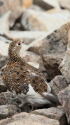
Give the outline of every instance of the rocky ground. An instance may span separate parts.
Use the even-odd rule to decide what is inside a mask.
[[[70,123],[70,1],[68,0],[0,0],[0,125],[32,125],[69,125]],[[16,95],[13,93],[8,91],[8,90],[4,84],[1,77],[1,68],[7,64],[8,60],[8,48],[9,44],[12,40],[16,40],[18,39],[22,40],[23,45],[20,54],[23,59],[28,63],[33,66],[39,69],[44,75],[47,81],[50,85],[52,89],[52,93],[59,99],[60,103],[60,105],[54,107],[50,105],[42,107],[39,109],[34,109],[33,111],[29,112],[28,112],[26,104],[22,109],[17,106],[20,104],[19,99],[17,102],[15,99]]]

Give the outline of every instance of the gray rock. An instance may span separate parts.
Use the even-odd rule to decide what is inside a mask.
[[[21,113],[17,115],[15,115],[11,118],[6,118],[8,119],[2,120],[0,121],[0,125],[21,125],[19,124],[24,125],[22,124],[28,125],[32,125],[30,124],[35,125],[59,125],[61,124],[57,121],[59,120],[50,119],[50,118],[39,115],[31,114],[25,113]]]
[[[50,80],[54,78],[55,76],[60,75],[61,75],[61,73],[58,68],[58,67],[62,60],[63,56],[62,56],[59,54],[55,54],[51,53],[53,54],[50,54],[46,55],[48,54],[43,54],[42,57],[44,66],[48,75],[48,80]]]
[[[69,125],[70,123],[70,84],[68,87],[61,91],[60,92],[58,96],[59,99],[66,113],[67,118]]]
[[[8,61],[8,57],[4,56],[0,54],[0,69],[4,66],[5,66],[5,63],[6,65]],[[1,72],[2,71],[0,71],[0,72]]]
[[[57,121],[61,124],[59,125],[66,125],[67,124],[67,120],[65,114],[65,112],[62,107],[54,107],[46,109],[41,109],[33,111],[32,113],[37,115],[41,115],[52,119],[59,120]]]
[[[3,105],[1,106],[0,107],[0,120],[3,119],[8,118],[6,117],[10,117],[18,112],[20,112],[20,111],[19,107],[18,109],[16,105]]]
[[[49,34],[47,34],[37,39],[32,43],[28,49],[33,52],[37,53],[38,54],[43,54],[41,55],[45,54],[48,55],[49,54],[53,54],[51,53],[56,54],[61,54],[65,53],[66,49],[67,49],[68,37],[68,32],[70,25],[70,23],[68,23],[64,25],[58,29],[51,33],[49,31]]]
[[[59,67],[60,70],[62,74],[66,79],[69,84],[70,82],[70,50],[69,48],[66,52],[62,62],[61,63]]]
[[[60,6],[66,9],[70,10],[70,1],[68,0],[59,0]]]
[[[52,79],[50,83],[49,83],[51,87],[52,91],[53,94],[57,96],[59,92],[65,88],[69,85],[66,80],[62,75],[57,75],[53,80]]]
[[[51,9],[55,7],[56,8],[60,8],[59,5],[58,0],[51,0],[53,1],[45,0],[33,0],[33,3],[41,7],[46,10]]]
[[[23,54],[21,53],[22,58],[26,61],[24,62],[26,62],[33,66],[34,67],[35,67],[41,71],[46,71],[44,67],[42,59],[40,55],[38,55],[35,53],[27,51],[26,50]]]
[[[0,93],[0,106],[5,105],[16,105],[14,106],[19,107],[20,111],[26,112],[30,112],[31,110],[28,104],[26,104],[21,108],[20,106],[22,102],[21,101],[20,97],[17,95],[11,92],[4,92]]]
[[[0,94],[2,92],[6,92],[7,90],[6,86],[4,85],[1,77],[0,78]]]
[[[10,92],[4,92],[0,93],[0,105],[15,104],[16,104],[15,100],[14,100],[16,96],[16,95]]]
[[[28,51],[31,51],[36,53],[37,54],[41,55],[43,60],[44,65],[48,74],[48,76],[50,80],[54,78],[56,75],[60,75],[61,73],[59,69],[58,68],[58,67],[63,59],[65,53],[67,48],[68,39],[67,35],[68,37],[68,32],[70,25],[70,23],[68,23],[62,26],[62,27],[57,30],[56,30],[48,35],[44,35],[44,36],[39,38],[32,43],[28,49]]]

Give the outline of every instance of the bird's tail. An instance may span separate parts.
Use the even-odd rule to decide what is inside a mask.
[[[48,102],[49,101],[54,105],[60,105],[60,103],[58,99],[59,98],[50,93],[46,93],[45,98],[47,98]]]

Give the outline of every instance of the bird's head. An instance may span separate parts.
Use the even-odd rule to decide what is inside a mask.
[[[17,41],[12,41],[9,46],[9,54],[16,54],[14,53],[19,54],[22,44],[23,43],[19,40],[15,40]]]

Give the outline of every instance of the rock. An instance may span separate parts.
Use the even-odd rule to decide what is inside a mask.
[[[55,76],[60,75],[61,75],[61,73],[58,68],[60,63],[61,63],[63,57],[61,55],[52,53],[53,54],[50,54],[46,53],[48,54],[43,54],[42,57],[44,66],[48,75],[48,80],[47,78],[48,81],[52,80]]]
[[[30,45],[28,49],[28,51],[35,52],[37,54],[41,55],[43,60],[44,65],[48,74],[48,76],[50,80],[54,78],[56,75],[60,75],[61,73],[59,69],[58,68],[58,67],[62,61],[65,54],[67,47],[68,39],[67,35],[68,37],[68,32],[70,25],[70,23],[68,23],[62,26],[62,27],[57,30],[56,30],[48,35],[45,35],[37,39],[32,43]]]
[[[41,7],[46,10],[53,8],[60,8],[59,5],[59,4],[58,0],[51,0],[53,1],[45,0],[33,0],[33,3]]]
[[[70,85],[67,87],[59,93],[58,97],[66,113],[66,114],[68,121],[69,125],[70,123]]]
[[[11,104],[13,105],[16,104],[15,99],[16,95],[10,92],[4,92],[0,93],[0,105],[4,105]]]
[[[29,8],[36,11],[44,12],[43,11],[45,10],[41,8],[41,7],[34,4]]]
[[[58,9],[54,8],[49,10],[46,12],[54,14],[57,13],[55,14],[60,13],[65,11],[67,10]]]
[[[4,92],[0,93],[0,105],[14,105],[18,107],[19,107],[19,106],[21,103],[20,97],[14,93],[7,91],[8,92]],[[27,107],[28,109],[27,105],[26,107],[24,106],[22,111],[28,111]],[[20,109],[21,111],[21,108]]]
[[[8,1],[3,0],[0,0],[0,15],[2,15],[6,12],[10,10],[11,11],[10,22],[10,27],[12,27],[17,19],[21,16],[23,8],[28,8],[32,5],[32,1],[34,0],[14,0],[16,1],[12,0],[6,0]],[[16,10],[15,8],[16,6]]]
[[[0,34],[2,35],[9,31],[10,25],[9,19],[11,14],[11,11],[9,11],[5,13],[0,17]]]
[[[69,85],[66,80],[62,75],[57,75],[53,80],[52,79],[50,83],[49,83],[52,89],[52,93],[55,95],[58,95],[58,93]]]
[[[0,60],[2,59],[3,61],[4,57],[6,59],[9,57],[5,57],[8,55],[8,50],[9,44],[11,41],[12,40],[8,40],[5,36],[1,35],[0,38],[0,57],[1,55]],[[1,62],[0,61],[0,63],[1,63]],[[4,63],[5,63],[5,62],[4,61]]]
[[[8,1],[3,0],[0,0],[0,15],[1,15],[10,10],[12,12],[10,20],[10,26],[13,26],[16,19],[19,18],[22,12],[21,6],[22,7],[23,6],[20,2],[20,0],[14,0],[16,1],[12,0],[6,0]],[[16,10],[15,8],[16,6]],[[23,1],[24,0],[22,0],[22,1]]]
[[[52,33],[48,32],[50,33],[44,35],[41,37],[37,39],[29,46],[28,50],[34,52],[38,54],[43,54],[41,55],[46,54],[48,54],[46,55],[54,53],[52,54],[64,54],[67,48],[68,38],[68,32],[70,25],[70,23],[67,23],[61,27],[53,32]]]
[[[18,108],[14,105],[3,105],[1,106],[0,107],[0,120],[3,119],[8,118],[6,117],[10,117],[20,111],[19,108]]]
[[[21,53],[21,56],[25,60],[25,62],[29,63],[29,64],[32,64],[35,67],[41,70],[41,71],[44,71],[46,69],[44,68],[43,63],[41,56],[38,55],[32,52],[25,51],[23,54]],[[32,63],[30,63],[31,61]],[[35,64],[37,64],[35,65]],[[36,65],[38,65],[36,66]]]
[[[4,65],[5,67],[5,63],[6,65],[8,61],[8,57],[4,56],[0,54],[0,70]],[[0,42],[0,44],[1,44],[1,43]]]
[[[70,10],[70,6],[68,5],[70,5],[70,1],[68,0],[59,0],[60,6],[63,8]]]
[[[24,8],[28,8],[33,4],[33,0],[19,0],[21,4],[22,4]]]
[[[59,67],[60,70],[62,74],[66,79],[69,84],[70,82],[70,50],[67,50],[64,58]]]
[[[16,115],[15,114],[12,118],[8,118],[4,120],[2,120],[0,121],[0,125],[20,125],[18,124],[24,125],[22,124],[28,125],[32,125],[30,124],[35,125],[60,125],[58,121],[53,119],[48,118],[43,116],[32,114],[25,113],[21,113]]]
[[[69,11],[66,10],[65,12],[65,10],[60,12],[61,13],[53,13],[55,14],[51,13],[45,12],[47,13],[44,12],[36,11],[29,9],[28,10],[24,10],[23,13],[21,20],[21,22],[23,29],[33,31],[48,31],[52,29],[54,30],[58,28],[64,24],[70,21],[70,15]],[[47,24],[46,22],[47,20]],[[58,18],[55,18],[56,17]],[[55,23],[52,23],[53,22]]]
[[[59,68],[62,74],[66,79],[69,84],[70,82],[70,31],[69,29],[68,36],[68,43],[67,50],[63,59],[63,60],[60,65]]]
[[[4,85],[1,77],[0,78],[0,94],[2,92],[6,92],[7,90],[6,86]]]
[[[23,14],[21,19],[21,23],[22,27],[26,29],[26,30],[35,31],[48,31],[47,27],[43,21],[42,22],[40,18],[41,16],[41,12],[39,15],[37,11],[31,10],[30,9],[28,10],[23,11]]]
[[[6,33],[3,35],[3,36],[8,39],[13,40],[17,40],[18,39],[22,40],[23,43],[27,44],[27,45],[31,43],[36,39],[41,36],[49,34],[49,32],[45,32],[35,31],[10,31]]]
[[[46,109],[42,109],[36,110],[30,113],[32,113],[37,115],[41,115],[52,119],[59,120],[57,121],[61,124],[59,125],[66,125],[67,124],[67,120],[65,114],[65,112],[62,107],[58,106],[60,107],[54,107]]]

